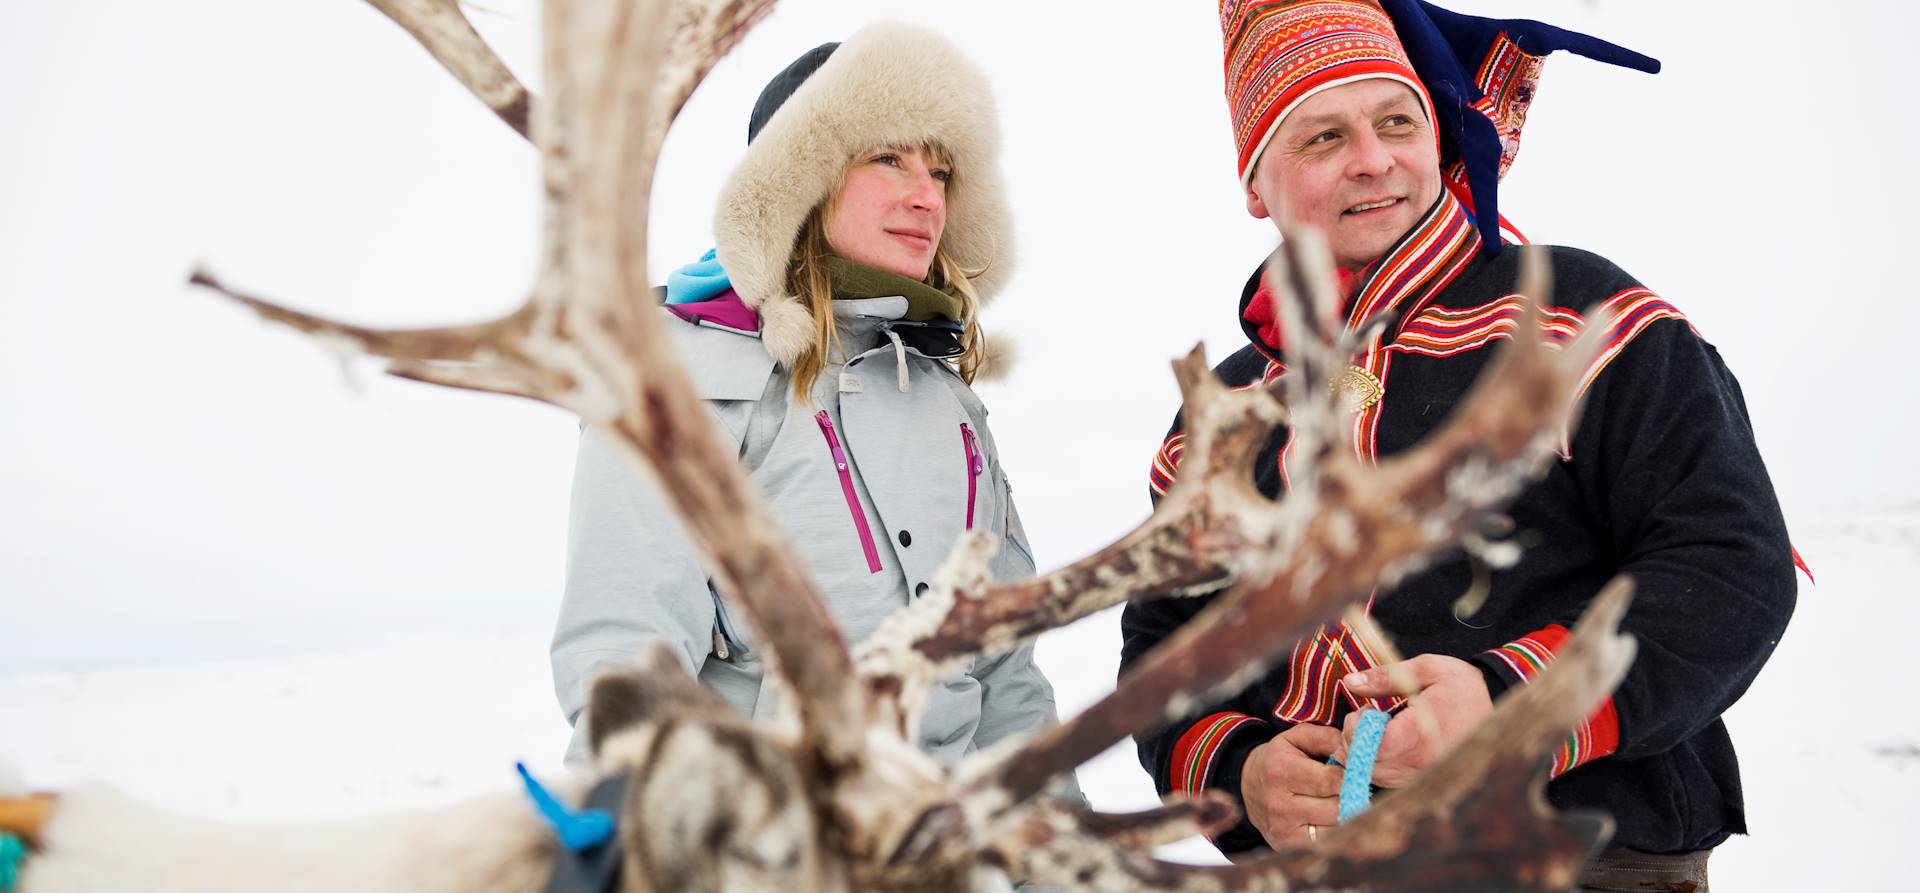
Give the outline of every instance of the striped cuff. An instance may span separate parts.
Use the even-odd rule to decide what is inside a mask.
[[[1566,627],[1554,624],[1480,655],[1478,662],[1489,668],[1509,686],[1534,680],[1554,658],[1556,652],[1570,635]],[[1614,699],[1610,695],[1568,738],[1553,755],[1551,777],[1556,777],[1571,769],[1615,752],[1619,745],[1619,725]]]
[[[1167,438],[1155,456],[1151,467],[1149,484],[1152,492],[1157,496],[1164,496],[1171,487],[1176,476],[1179,464],[1184,452],[1185,436],[1183,432],[1176,432]]]
[[[1193,724],[1176,742],[1169,767],[1169,789],[1171,793],[1192,796],[1208,787],[1216,774],[1215,761],[1230,738],[1238,731],[1250,725],[1259,728],[1266,728],[1264,720],[1251,715],[1229,711],[1212,714]],[[1237,798],[1239,791],[1230,792]]]

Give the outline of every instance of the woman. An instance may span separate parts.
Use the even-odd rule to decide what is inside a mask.
[[[814,577],[847,642],[858,642],[920,592],[964,530],[984,530],[1002,543],[991,570],[999,580],[1032,575],[1034,566],[979,399],[968,386],[985,359],[977,311],[1007,277],[1012,235],[998,177],[996,116],[985,77],[942,38],[918,28],[874,24],[845,42],[811,50],[773,79],[752,111],[747,152],[725,185],[715,219],[717,251],[670,276],[665,311],[688,372]],[[650,640],[669,643],[701,681],[750,716],[768,717],[776,706],[754,634],[716,595],[678,523],[634,468],[590,434],[582,439],[574,483],[566,594],[551,653],[558,697],[576,731],[571,756],[583,758],[585,735],[577,722],[593,675],[608,665],[630,659]],[[921,747],[944,762],[1054,720],[1053,696],[1028,647],[977,662],[935,689],[922,720]]]

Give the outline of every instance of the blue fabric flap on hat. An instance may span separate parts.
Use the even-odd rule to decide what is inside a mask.
[[[1594,37],[1531,20],[1483,18],[1454,12],[1420,0],[1382,0],[1382,7],[1392,19],[1413,67],[1433,99],[1444,157],[1455,152],[1465,167],[1473,212],[1486,256],[1497,254],[1501,246],[1497,193],[1503,147],[1494,122],[1474,106],[1484,97],[1473,76],[1503,34],[1527,54],[1539,56],[1562,50],[1613,65],[1655,74],[1661,69],[1658,60]]]

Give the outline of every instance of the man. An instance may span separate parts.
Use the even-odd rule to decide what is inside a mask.
[[[1605,883],[1602,871],[1704,887],[1707,852],[1745,825],[1737,763],[1721,714],[1744,692],[1779,639],[1796,600],[1792,550],[1733,375],[1678,310],[1600,256],[1568,248],[1551,248],[1556,286],[1546,334],[1561,341],[1600,306],[1615,314],[1606,345],[1586,377],[1585,406],[1559,462],[1512,506],[1513,540],[1527,546],[1517,566],[1492,572],[1454,555],[1372,602],[1371,614],[1403,651],[1418,693],[1403,702],[1367,646],[1339,623],[1300,643],[1284,663],[1242,692],[1137,740],[1139,755],[1164,794],[1218,787],[1241,800],[1247,819],[1214,841],[1229,854],[1303,837],[1336,822],[1340,770],[1325,763],[1342,745],[1342,727],[1363,705],[1396,711],[1381,744],[1373,783],[1399,787],[1473,728],[1505,689],[1525,684],[1547,664],[1588,601],[1617,573],[1634,577],[1638,595],[1623,627],[1639,640],[1639,657],[1617,692],[1578,729],[1554,760],[1548,798],[1559,808],[1595,808],[1614,815],[1619,830],[1583,883]],[[1494,21],[1455,14],[1413,0],[1221,0],[1227,91],[1249,213],[1317,228],[1326,234],[1339,271],[1349,327],[1380,317],[1390,321],[1352,360],[1363,388],[1350,445],[1365,460],[1416,445],[1445,420],[1518,320],[1518,251],[1502,250],[1495,186],[1512,158],[1544,54],[1559,49],[1653,72],[1658,63],[1606,43],[1532,22]],[[1238,302],[1247,344],[1215,369],[1230,387],[1272,379],[1288,361],[1270,297],[1255,269]],[[1123,671],[1208,603],[1201,597],[1130,605],[1123,616]],[[1256,481],[1266,495],[1282,498],[1284,430],[1256,458]],[[1152,469],[1156,499],[1176,476],[1184,439],[1178,418]],[[1484,605],[1468,617],[1453,606],[1478,581],[1487,587]]]

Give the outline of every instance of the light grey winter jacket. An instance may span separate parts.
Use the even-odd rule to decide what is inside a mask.
[[[834,302],[847,361],[830,363],[817,380],[811,408],[791,399],[791,376],[775,364],[756,336],[707,320],[694,324],[668,312],[666,322],[690,376],[810,571],[848,643],[857,643],[922,589],[968,525],[988,532],[1002,543],[991,569],[996,580],[1033,575],[1033,559],[978,398],[949,367],[884,337],[883,325],[906,312],[904,297]],[[557,696],[576,733],[569,759],[583,759],[585,735],[579,720],[592,679],[604,667],[633,659],[646,641],[666,641],[700,680],[746,714],[762,719],[774,712],[776,693],[764,678],[757,636],[714,595],[694,548],[644,475],[589,432],[580,443],[572,495],[566,590],[551,652]],[[922,722],[920,747],[944,762],[1055,721],[1054,694],[1026,648],[979,660],[935,689]]]

